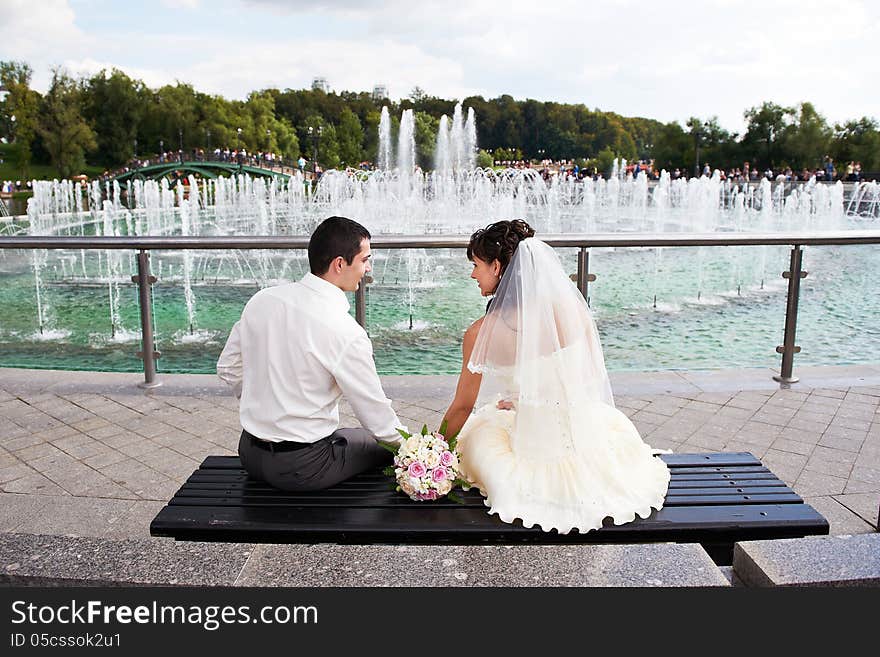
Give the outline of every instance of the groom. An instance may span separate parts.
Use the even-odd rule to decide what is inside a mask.
[[[372,356],[372,345],[364,329],[351,317],[345,292],[355,291],[366,273],[371,271],[370,233],[360,223],[336,215],[323,221],[312,234],[308,247],[310,270],[300,281],[261,290],[248,301],[217,362],[217,375],[231,386],[240,400],[240,420],[243,428],[238,450],[243,465],[250,475],[284,491],[320,490],[391,460],[391,454],[376,441],[395,443],[399,440],[398,427],[404,428],[382,389]],[[339,429],[338,401],[344,393],[363,428]]]

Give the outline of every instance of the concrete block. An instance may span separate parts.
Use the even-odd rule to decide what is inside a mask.
[[[791,539],[741,542],[734,545],[733,568],[738,578],[747,586],[880,586],[880,534],[873,533],[850,536],[832,536]]]
[[[491,586],[514,587],[537,586],[622,587],[704,587],[729,586],[729,581],[699,545],[665,543],[624,545],[418,546],[313,544],[309,545],[258,545],[235,584],[243,586],[414,586],[423,587],[446,586]]]

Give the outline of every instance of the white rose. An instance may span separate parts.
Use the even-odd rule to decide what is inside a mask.
[[[419,451],[420,443],[419,436],[412,436],[406,440],[404,444],[405,449],[410,453],[415,453]]]
[[[399,480],[399,484],[402,491],[408,495],[412,495],[415,493],[415,489],[409,482],[408,478],[406,478]]]
[[[426,467],[430,469],[436,467],[440,462],[440,458],[437,452],[431,450],[427,450],[424,457],[422,461]]]
[[[444,495],[448,494],[452,488],[452,484],[449,480],[445,480],[436,484],[437,489],[439,494]]]

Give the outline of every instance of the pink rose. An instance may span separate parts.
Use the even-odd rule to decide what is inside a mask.
[[[443,442],[447,442],[445,436],[438,432],[434,432],[433,435],[435,438],[445,441]]]
[[[426,474],[426,468],[420,461],[415,461],[409,465],[408,472],[409,476],[416,479],[420,479],[422,477]]]
[[[448,475],[447,469],[442,465],[435,468],[432,473],[432,478],[434,482],[441,482],[447,479]]]
[[[446,467],[451,466],[454,460],[452,453],[448,451],[444,451],[441,455],[440,460],[441,465]]]
[[[427,493],[417,494],[420,500],[425,501],[436,500],[438,497],[438,492],[435,490],[429,490]]]

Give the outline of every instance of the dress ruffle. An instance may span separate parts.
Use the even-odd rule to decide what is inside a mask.
[[[557,530],[561,535],[576,530],[583,533],[602,527],[604,519],[610,517],[615,525],[625,524],[662,508],[670,478],[668,467],[641,438],[636,428],[622,412],[607,404],[597,403],[584,410],[572,436],[572,448],[564,456],[544,459],[515,454],[511,438],[515,429],[516,411],[496,409],[494,402],[483,407],[468,419],[458,438],[462,475],[481,490],[490,514],[497,514],[502,521],[512,523],[519,518],[525,527],[539,526],[543,531]]]

